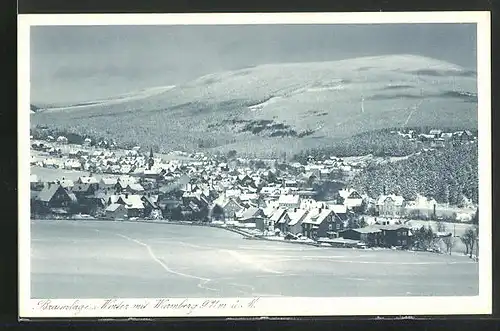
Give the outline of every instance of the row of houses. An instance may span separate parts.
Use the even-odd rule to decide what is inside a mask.
[[[195,219],[209,221],[223,220],[225,214],[232,215],[231,221],[240,223],[249,228],[253,228],[263,231],[278,231],[285,234],[300,235],[316,240],[323,238],[343,238],[362,241],[369,245],[384,245],[388,243],[387,237],[380,237],[379,233],[398,231],[404,227],[391,228],[387,226],[376,230],[372,228],[350,229],[348,220],[352,216],[345,205],[318,204],[304,203],[298,208],[289,209],[285,206],[273,205],[263,208],[241,203],[232,198],[221,207],[218,202],[211,204],[208,197],[203,194],[194,194],[190,192],[184,192],[181,200],[170,204],[166,201],[161,201],[158,195],[128,193],[107,195],[101,192],[91,196],[86,194],[82,195],[80,191],[63,187],[60,183],[48,184],[37,194],[32,197],[32,209],[36,212],[44,208],[58,214],[70,214],[86,207],[100,208],[102,212],[99,217],[107,219],[120,220],[149,217],[154,218],[161,218],[165,210],[169,217],[191,220]],[[399,246],[405,246],[408,242],[408,234],[403,233]],[[172,213],[179,208],[179,213],[177,217]],[[94,183],[81,183],[74,186],[85,185],[90,185]],[[390,241],[391,246],[397,245],[397,241]]]
[[[423,133],[417,134],[414,130],[398,131],[393,131],[393,133],[403,137],[412,141],[418,141],[431,144],[429,146],[435,148],[438,147],[445,147],[447,143],[462,143],[476,140],[477,139],[474,135],[470,130],[463,130],[452,132],[445,132],[439,129],[432,129],[427,133]]]

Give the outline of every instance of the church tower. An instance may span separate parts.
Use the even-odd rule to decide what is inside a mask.
[[[148,161],[148,170],[151,170],[154,164],[153,151],[151,147],[150,152],[150,153]]]

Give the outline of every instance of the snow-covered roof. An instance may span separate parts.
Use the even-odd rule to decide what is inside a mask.
[[[250,207],[245,210],[239,215],[240,220],[245,220],[253,218],[257,216],[260,210],[260,208],[256,207]]]
[[[381,195],[377,200],[377,205],[383,205],[388,198],[389,200],[389,198],[393,200],[395,205],[398,206],[402,206],[405,200],[404,197],[393,194],[391,195]]]
[[[134,209],[143,209],[144,207],[144,205],[140,195],[120,195],[120,199],[125,203],[127,208]]]
[[[74,182],[71,180],[66,179],[64,180],[60,180],[59,183],[63,188],[73,187],[74,186]]]
[[[346,205],[330,204],[332,205],[328,205],[328,208],[337,214],[343,214],[347,213],[347,207]]]
[[[101,180],[101,184],[108,185],[116,185],[117,179],[112,177],[102,177]]]
[[[280,208],[274,212],[270,218],[270,220],[274,222],[278,222],[281,218],[286,213],[286,209],[284,209]]]
[[[352,195],[353,193],[356,194],[357,192],[356,190],[352,189],[341,189],[340,191],[339,189],[339,194],[342,198],[346,199]]]
[[[93,184],[98,183],[98,181],[95,177],[89,176],[82,176],[78,178],[81,183],[88,184]]]
[[[322,223],[332,212],[332,210],[326,209],[313,209],[308,213],[303,221],[303,223],[318,225]]]
[[[288,212],[288,216],[290,219],[289,223],[288,224],[289,226],[293,226],[295,225],[303,219],[306,215],[307,214],[307,210],[301,209],[295,209],[297,210],[289,211]]]
[[[279,204],[298,204],[300,201],[300,196],[298,195],[280,195],[279,199],[278,200]]]
[[[266,186],[268,187],[263,187],[260,192],[261,194],[272,195],[276,195],[280,194],[280,189],[276,187],[270,186]]]
[[[135,178],[130,176],[122,176],[118,178],[118,180],[122,186],[126,186],[130,184],[133,184],[137,182]]]
[[[355,229],[351,229],[354,231],[362,234],[373,233],[379,233],[382,231],[379,228],[371,226],[369,226],[367,227],[359,228]]]
[[[144,191],[144,187],[138,183],[132,183],[127,186],[128,188],[134,191]]]
[[[376,225],[376,227],[382,230],[391,230],[406,229],[410,229],[409,227],[401,224],[388,224],[386,225]]]

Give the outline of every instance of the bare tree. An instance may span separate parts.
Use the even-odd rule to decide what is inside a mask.
[[[446,251],[451,255],[452,249],[454,247],[455,243],[455,238],[452,236],[447,236],[442,239],[446,247]]]
[[[461,238],[462,242],[466,245],[466,254],[468,254],[472,259],[473,250],[475,246],[477,239],[477,232],[476,228],[472,226],[473,227],[468,228],[462,236]]]

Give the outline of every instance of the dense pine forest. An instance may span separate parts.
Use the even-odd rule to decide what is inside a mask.
[[[476,142],[455,146],[448,146],[444,149],[427,151],[398,162],[369,166],[353,179],[352,185],[356,188],[373,197],[383,193],[384,186],[388,194],[393,193],[402,195],[407,199],[414,199],[417,194],[435,198],[437,202],[460,205],[464,196],[476,203],[478,202],[478,146]]]

